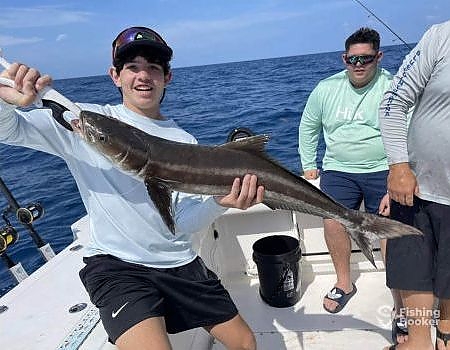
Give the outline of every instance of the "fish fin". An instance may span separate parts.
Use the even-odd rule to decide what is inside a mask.
[[[350,216],[346,219],[335,219],[343,224],[347,232],[359,247],[368,260],[376,267],[373,259],[372,250],[372,242],[379,239],[388,239],[400,237],[408,235],[423,235],[421,231],[416,228],[388,218],[356,210],[351,210]]]
[[[377,269],[377,267],[374,260],[373,251],[372,240],[367,236],[361,233],[361,229],[359,227],[352,225],[344,227],[346,231],[361,250],[365,257],[370,261],[373,266]]]
[[[297,176],[288,170],[280,163],[269,156],[266,152],[265,147],[269,140],[271,136],[264,134],[242,138],[215,147],[220,147],[242,151],[250,153],[274,164],[279,167],[283,168],[284,171],[291,173],[291,175]]]
[[[172,213],[171,198],[171,190],[167,183],[161,180],[154,178],[146,178],[144,182],[147,188],[147,191],[150,197],[157,208],[163,220],[171,232],[175,235],[175,225]]]
[[[243,138],[223,144],[216,147],[219,147],[238,150],[250,152],[258,155],[262,155],[266,157],[265,147],[270,138],[269,136],[264,134],[265,135],[257,135]]]

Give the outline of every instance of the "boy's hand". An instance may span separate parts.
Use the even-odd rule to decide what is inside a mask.
[[[246,209],[254,205],[262,202],[264,193],[264,187],[260,185],[259,187],[257,184],[257,176],[248,174],[244,176],[241,186],[241,180],[237,177],[233,182],[231,190],[229,194],[225,196],[216,196],[215,199],[217,203],[225,207],[231,207],[241,209]]]

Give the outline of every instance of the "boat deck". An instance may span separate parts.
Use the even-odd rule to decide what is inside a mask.
[[[255,332],[259,350],[290,349],[381,349],[390,343],[390,313],[392,302],[389,291],[385,286],[385,277],[379,253],[376,253],[376,262],[380,269],[376,270],[358,253],[352,254],[352,272],[358,291],[341,313],[333,315],[325,312],[322,306],[322,298],[333,285],[335,277],[330,259],[324,247],[321,219],[307,215],[285,211],[272,211],[260,204],[247,211],[230,210],[205,231],[197,235],[195,244],[205,263],[217,273],[235,301],[243,317]],[[67,248],[0,299],[0,306],[5,305],[9,309],[0,314],[0,337],[3,349],[13,350],[36,349],[78,349],[82,350],[115,349],[113,345],[109,344],[95,308],[91,305],[78,276],[78,272],[82,267],[83,248],[76,250],[72,248],[86,245],[88,229],[87,219],[83,218],[72,227],[78,238]],[[301,298],[295,306],[284,308],[271,307],[261,300],[258,290],[259,286],[255,264],[252,259],[252,244],[261,237],[275,234],[285,234],[300,238],[302,252],[309,254],[301,258]],[[209,350],[225,349],[222,345],[217,343],[201,328],[169,337],[174,349]],[[69,307],[79,303],[87,303],[87,308],[77,313],[69,313]]]
[[[385,284],[385,274],[379,252],[375,252],[377,270],[359,253],[352,254],[352,274],[358,291],[340,314],[331,314],[325,311],[322,306],[323,297],[334,284],[335,280],[334,270],[329,255],[324,252],[325,243],[323,239],[322,220],[311,216],[297,213],[268,213],[263,210],[259,213],[255,210],[232,220],[224,216],[216,222],[215,228],[218,232],[227,231],[222,234],[227,242],[218,242],[222,249],[216,255],[224,254],[228,251],[239,251],[238,247],[233,247],[233,233],[239,227],[239,233],[236,238],[244,260],[236,262],[236,255],[231,263],[226,264],[229,270],[221,273],[222,281],[230,292],[242,315],[255,333],[259,350],[288,349],[322,350],[327,349],[381,349],[390,343],[390,337],[392,298]],[[301,298],[293,307],[277,308],[267,305],[259,296],[259,281],[255,273],[255,266],[251,259],[252,245],[256,240],[270,234],[283,234],[301,238],[302,251],[309,256],[302,257],[300,264],[301,272]],[[280,217],[285,216],[282,220],[286,225],[281,232],[274,232],[273,227]],[[267,230],[255,232],[252,223],[256,221]],[[220,344],[213,344],[213,350],[226,349]],[[230,260],[221,256],[224,261]]]

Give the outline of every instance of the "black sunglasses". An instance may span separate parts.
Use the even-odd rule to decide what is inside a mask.
[[[358,62],[362,65],[365,65],[370,63],[374,61],[378,55],[379,54],[374,54],[376,55],[359,55],[345,56],[345,63],[351,65],[356,66]]]

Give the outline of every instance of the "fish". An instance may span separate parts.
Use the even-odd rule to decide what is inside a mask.
[[[269,135],[256,135],[217,145],[188,144],[173,141],[148,134],[115,118],[85,110],[80,113],[80,132],[85,141],[122,170],[140,178],[144,181],[148,193],[170,231],[175,234],[175,223],[172,215],[171,200],[171,191],[176,191],[195,194],[219,196],[227,195],[235,178],[242,178],[247,174],[256,174],[259,185],[264,186],[264,194],[263,203],[273,210],[280,209],[297,211],[328,219],[332,219],[342,224],[346,231],[359,247],[368,260],[376,267],[372,252],[372,242],[378,239],[393,238],[409,235],[422,235],[421,231],[411,226],[377,215],[346,208],[306,180],[287,169],[269,156],[265,149],[269,139]]]

